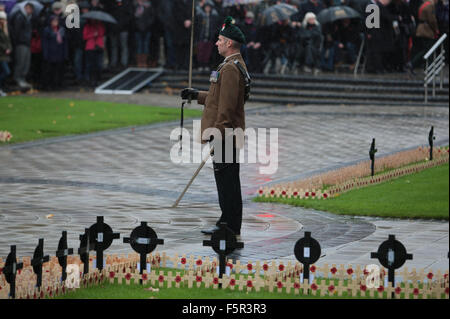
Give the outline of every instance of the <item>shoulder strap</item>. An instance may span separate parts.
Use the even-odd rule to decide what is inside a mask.
[[[237,60],[234,60],[234,63],[238,68],[242,75],[243,75],[246,82],[246,83],[250,83],[251,81],[250,75],[248,73],[244,68],[241,63]]]

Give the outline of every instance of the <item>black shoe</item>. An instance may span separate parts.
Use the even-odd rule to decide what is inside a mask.
[[[202,233],[206,235],[211,235],[216,231],[220,229],[220,228],[216,226],[212,228],[207,230],[201,230],[201,234]]]

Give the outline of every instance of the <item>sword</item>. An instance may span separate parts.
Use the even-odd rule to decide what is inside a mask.
[[[183,191],[177,199],[173,205],[172,208],[176,208],[179,203],[183,197],[187,190],[191,185],[198,174],[214,151],[214,146],[212,146],[210,152],[205,157],[186,186]]]

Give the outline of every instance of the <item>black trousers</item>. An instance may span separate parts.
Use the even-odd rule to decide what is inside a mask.
[[[222,163],[218,163],[213,160],[214,174],[218,193],[219,203],[222,212],[221,216],[217,222],[217,227],[221,222],[225,222],[229,228],[235,232],[235,234],[240,235],[240,233],[242,222],[242,200],[240,179],[239,175],[240,169],[240,165],[236,160],[236,156],[233,157],[234,161],[231,163],[226,163],[224,159]],[[238,154],[239,150],[234,149],[234,155]]]

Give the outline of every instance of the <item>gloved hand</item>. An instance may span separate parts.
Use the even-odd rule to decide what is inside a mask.
[[[190,98],[192,100],[196,100],[198,96],[198,90],[193,88],[186,88],[181,91],[181,98],[185,100],[189,99]]]

